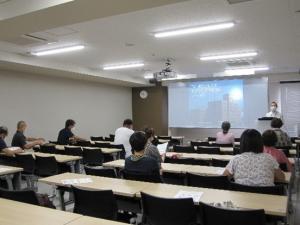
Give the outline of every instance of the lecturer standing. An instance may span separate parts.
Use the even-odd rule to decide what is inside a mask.
[[[277,102],[273,101],[271,104],[271,108],[270,106],[271,111],[267,113],[266,112],[266,117],[269,117],[278,118],[282,120],[283,118],[282,119],[282,115],[277,109],[278,107]]]

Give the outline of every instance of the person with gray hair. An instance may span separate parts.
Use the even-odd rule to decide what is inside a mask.
[[[234,136],[231,132],[229,132],[231,125],[228,121],[224,121],[221,126],[222,130],[222,131],[217,133],[216,138],[216,143],[219,144],[234,144],[235,137]]]
[[[13,156],[18,153],[24,152],[25,151],[20,148],[11,148],[7,147],[5,140],[5,138],[6,138],[8,134],[8,130],[7,127],[3,126],[0,126],[0,152],[4,153],[4,154],[9,156]]]

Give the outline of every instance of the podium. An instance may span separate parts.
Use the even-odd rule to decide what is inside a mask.
[[[274,118],[272,117],[260,117],[262,118],[258,118],[256,125],[256,129],[260,132],[262,133],[266,130],[272,129],[271,128],[271,120]]]

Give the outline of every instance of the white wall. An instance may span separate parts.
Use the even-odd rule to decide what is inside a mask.
[[[121,125],[124,119],[132,117],[132,93],[129,87],[114,86],[98,83],[39,75],[32,75],[14,72],[0,71],[0,125],[6,125],[9,129],[10,133],[6,141],[10,145],[12,136],[16,129],[16,123],[20,120],[25,120],[28,124],[28,128],[25,135],[43,137],[47,140],[57,140],[57,135],[59,130],[64,127],[65,120],[71,118],[75,120],[77,124],[74,133],[77,135],[88,138],[92,135],[107,135],[114,132],[115,129]]]
[[[292,73],[288,74],[272,74],[268,76],[268,92],[269,106],[272,101],[276,101],[277,102],[279,107],[279,111],[281,111],[281,102],[280,85],[280,81],[285,81],[300,80],[300,75],[295,73]],[[169,130],[169,134],[175,136],[184,136],[186,141],[197,139],[201,140],[209,136],[214,137],[217,132],[220,130],[218,129],[196,128],[190,129],[192,128],[170,128]],[[231,129],[231,133],[232,131],[236,137],[239,137],[243,131],[243,129]]]

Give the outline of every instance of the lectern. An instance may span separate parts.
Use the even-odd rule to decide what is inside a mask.
[[[272,117],[260,117],[262,118],[258,118],[257,125],[256,125],[258,132],[259,130],[262,134],[265,130],[271,129],[271,120],[274,118]]]

